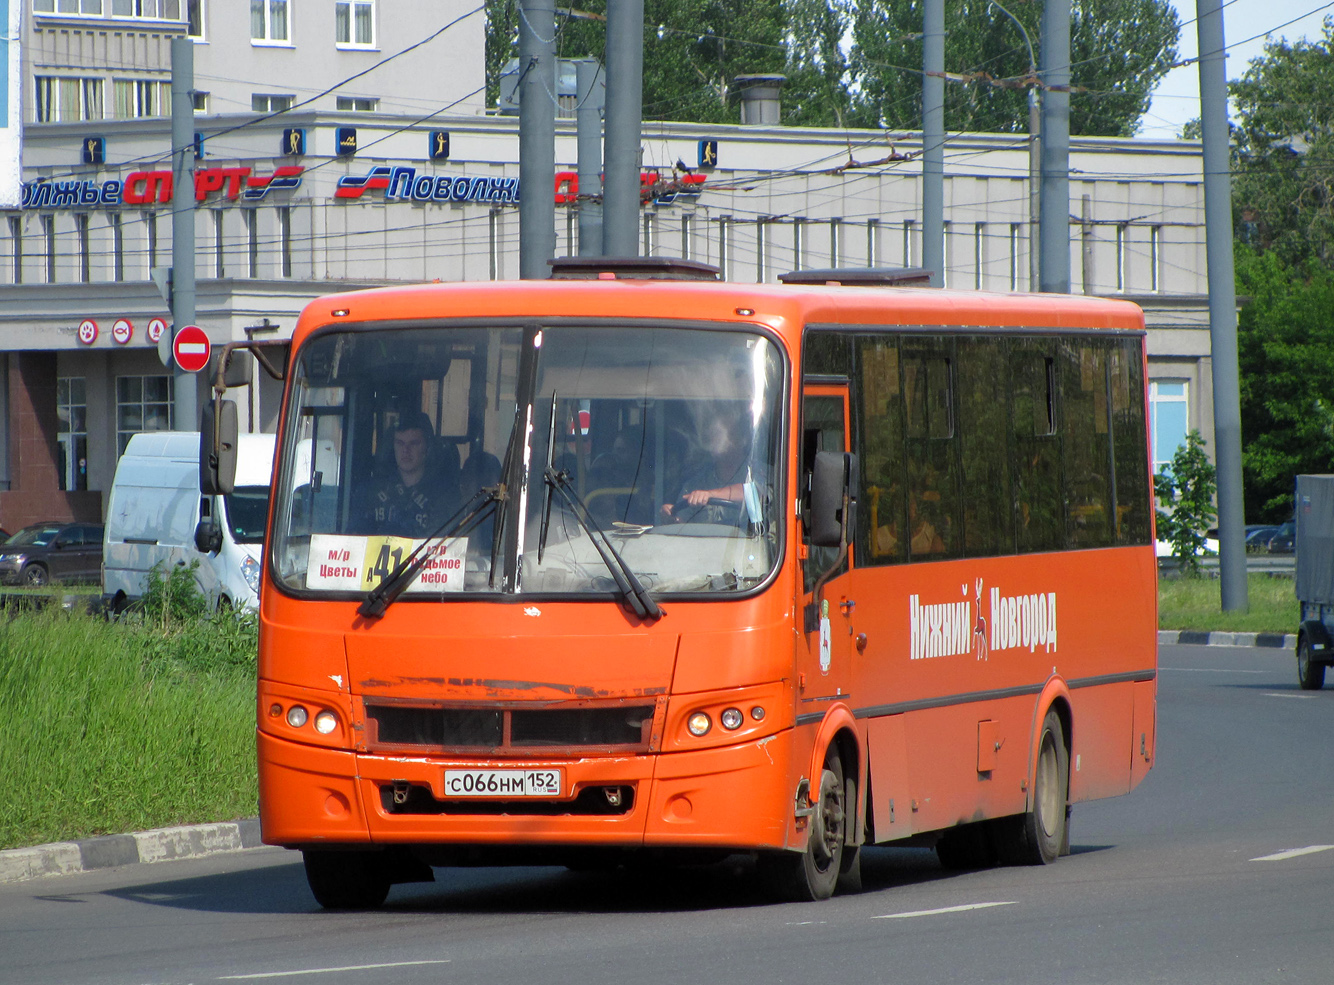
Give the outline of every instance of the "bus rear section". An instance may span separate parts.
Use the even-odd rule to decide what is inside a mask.
[[[746,851],[784,896],[815,900],[857,885],[860,846],[885,842],[939,844],[947,864],[1051,860],[1062,848],[1069,802],[1129,790],[1152,758],[1152,563],[1143,441],[1142,351],[1129,306],[1074,306],[1105,328],[1111,310],[1126,324],[1087,354],[1052,330],[1039,341],[1012,328],[1071,322],[1040,302],[979,303],[961,333],[957,295],[593,281],[589,284],[464,285],[369,292],[313,302],[294,333],[262,595],[258,709],[261,820],[265,842],[302,849],[312,890],[324,906],[377,906],[393,883],[431,878],[432,866],[527,861],[579,863],[651,850],[706,858]],[[996,420],[964,401],[964,380],[997,372]],[[1105,457],[1102,485],[1086,481],[1076,449],[1090,443]],[[1051,388],[1041,392],[1020,355],[1036,344]],[[912,295],[911,329],[893,323],[893,304]],[[863,326],[829,334],[822,328],[833,310]],[[1048,413],[1037,465],[1024,442]],[[1077,397],[1101,386],[1086,421]],[[1131,756],[1133,729],[1145,731],[1143,758]]]

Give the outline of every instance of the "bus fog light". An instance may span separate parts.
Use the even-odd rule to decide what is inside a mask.
[[[271,717],[279,717],[282,712],[282,706],[275,702],[269,707],[269,713]]]
[[[763,720],[765,716],[765,709],[761,706],[758,705],[751,708],[750,712],[752,719],[758,722]]]
[[[288,710],[286,718],[289,725],[295,728],[299,728],[305,725],[308,719],[308,712],[303,706],[295,705]]]
[[[327,735],[333,732],[337,726],[337,718],[333,713],[327,710],[322,710],[315,718],[314,724],[316,731],[322,734]]]
[[[736,730],[743,724],[744,718],[740,710],[733,708],[728,708],[723,711],[720,716],[720,722],[723,727],[728,730]]]
[[[711,727],[711,721],[708,715],[702,712],[696,712],[690,716],[687,723],[687,727],[691,734],[697,736],[702,736],[708,733]]]

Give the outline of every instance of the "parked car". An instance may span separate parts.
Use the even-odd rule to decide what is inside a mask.
[[[1295,520],[1290,520],[1281,525],[1268,542],[1267,551],[1272,554],[1290,554],[1294,553],[1296,530]]]
[[[21,584],[38,587],[53,582],[99,582],[101,575],[103,526],[92,524],[51,522],[28,526],[9,537],[0,548],[0,581],[6,584]]]
[[[1270,540],[1279,529],[1278,525],[1249,525],[1246,532],[1245,544],[1247,552],[1262,552],[1266,551]]]

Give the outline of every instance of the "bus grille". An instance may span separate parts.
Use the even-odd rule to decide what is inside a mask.
[[[616,788],[621,795],[615,805],[610,804],[603,786],[591,786],[581,789],[573,799],[560,801],[528,800],[437,800],[427,786],[411,785],[395,796],[394,785],[386,784],[380,787],[381,807],[386,814],[414,815],[603,816],[607,817],[622,816],[634,810],[635,786],[621,786]]]
[[[609,704],[534,708],[521,706],[484,708],[438,704],[373,703],[366,702],[367,748],[426,751],[485,751],[489,754],[523,755],[540,750],[545,754],[557,750],[624,752],[650,751],[655,705]]]

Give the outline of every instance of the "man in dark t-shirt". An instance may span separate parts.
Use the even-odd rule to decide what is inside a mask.
[[[372,489],[365,515],[365,526],[368,532],[405,537],[424,538],[432,534],[457,506],[458,490],[430,478],[431,450],[434,443],[434,432],[429,419],[423,412],[402,414],[393,432],[393,448],[396,471],[377,482]]]

